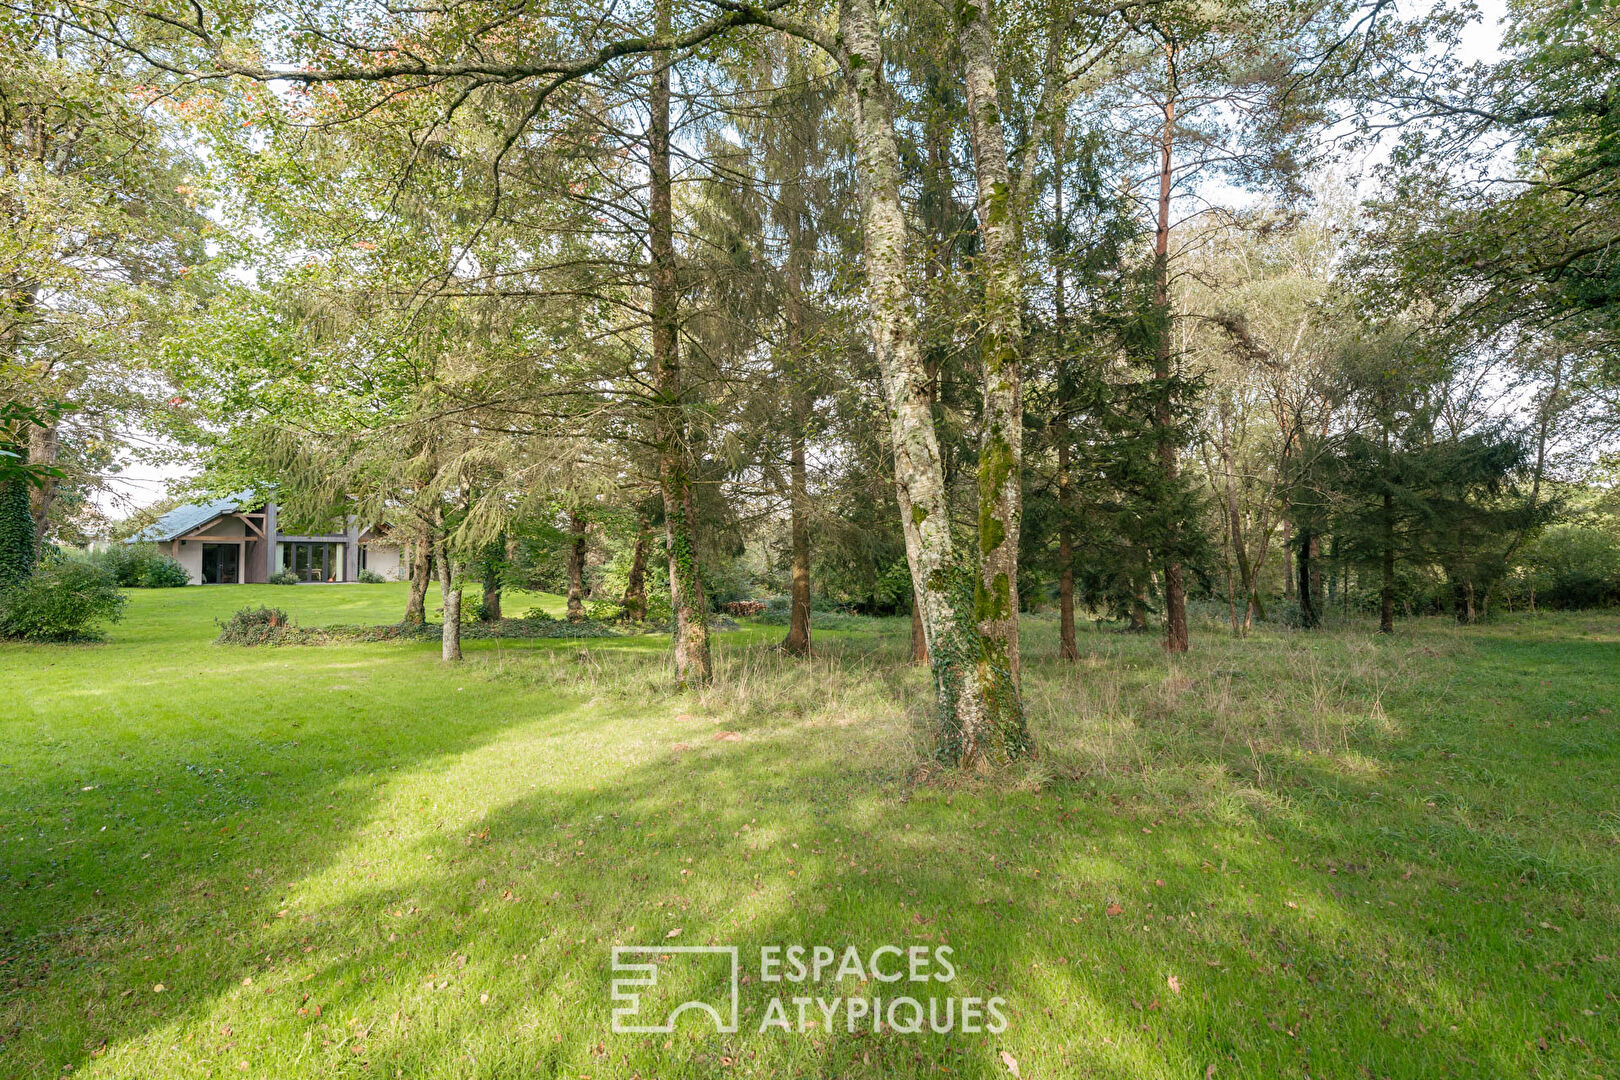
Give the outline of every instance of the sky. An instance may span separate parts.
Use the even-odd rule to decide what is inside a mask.
[[[111,519],[121,519],[164,498],[173,487],[197,474],[197,467],[179,463],[156,463],[139,460],[133,455],[125,455],[120,462],[121,471],[106,478],[106,488],[95,497],[96,505]],[[1477,0],[1481,18],[1469,26],[1463,37],[1459,51],[1464,61],[1491,60],[1498,56],[1501,33],[1500,22],[1506,12],[1506,0]],[[1353,183],[1380,159],[1381,154],[1376,150],[1358,162],[1350,164],[1345,178]],[[171,449],[153,443],[150,438],[134,435],[130,441],[143,448]]]

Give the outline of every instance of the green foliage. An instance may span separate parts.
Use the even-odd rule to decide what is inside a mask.
[[[121,588],[170,588],[187,586],[190,582],[188,573],[177,560],[159,551],[155,545],[115,543],[91,553],[86,560],[109,573]]]
[[[295,572],[289,569],[285,569],[267,578],[267,584],[288,586],[301,584],[301,580]]]
[[[361,569],[357,576],[357,581],[361,583],[372,584],[383,584],[386,580],[382,575],[369,569]]]
[[[17,584],[30,576],[34,568],[37,540],[30,502],[28,485],[19,478],[0,482],[0,587]]]
[[[78,560],[62,560],[39,568],[28,578],[0,590],[0,637],[49,642],[96,640],[99,634],[93,629],[97,623],[118,621],[122,616],[126,599],[110,575],[100,568]]]
[[[276,643],[283,631],[292,625],[287,613],[281,609],[261,605],[257,608],[243,607],[227,619],[217,622],[221,629],[217,639],[217,643],[247,645],[259,645]]]
[[[1528,585],[1534,588],[1537,606],[1571,609],[1620,605],[1620,529],[1612,522],[1595,524],[1571,523],[1550,527],[1539,537],[1528,555]]]

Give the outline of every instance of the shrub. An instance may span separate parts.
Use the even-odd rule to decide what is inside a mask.
[[[190,585],[190,577],[185,568],[176,560],[169,556],[160,555],[143,565],[136,587],[149,588],[170,588]]]
[[[738,600],[725,603],[722,607],[725,613],[734,617],[746,617],[759,615],[765,612],[768,606],[767,601],[759,600]]]
[[[267,584],[280,585],[296,585],[300,583],[300,579],[296,573],[289,569],[285,569],[267,578]]]
[[[1620,603],[1620,530],[1585,524],[1566,524],[1549,529],[1539,537],[1531,553],[1531,583],[1537,591],[1537,603],[1546,607],[1570,609],[1601,607]]]
[[[357,576],[358,582],[369,584],[380,584],[385,582],[386,580],[382,575],[369,569],[361,569]]]
[[[599,600],[590,602],[585,605],[585,615],[587,620],[604,623],[616,621],[623,616],[623,608],[619,603],[607,600]]]
[[[62,561],[39,569],[30,577],[0,592],[0,636],[37,641],[95,640],[100,636],[90,628],[97,622],[115,622],[121,618],[126,600],[111,575],[98,567],[80,561]]]
[[[90,554],[87,561],[110,574],[119,586],[129,588],[163,588],[187,586],[190,582],[189,575],[177,560],[160,552],[152,544],[115,544]]]
[[[278,608],[261,606],[256,609],[251,607],[242,607],[228,619],[217,623],[222,629],[216,641],[222,643],[256,645],[272,643],[280,639],[284,630],[292,625],[286,612]]]

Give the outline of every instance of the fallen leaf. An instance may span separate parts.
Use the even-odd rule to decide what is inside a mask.
[[[673,938],[681,934],[683,928],[678,927],[672,929],[666,934],[666,938]]]
[[[1021,1076],[1017,1060],[1008,1052],[1004,1050],[1000,1052],[1000,1057],[1003,1063],[1012,1077],[1017,1078]]]
[[[1172,992],[1179,995],[1181,991],[1180,981],[1176,975],[1170,974],[1167,979],[1168,985]]]
[[[742,737],[739,733],[727,730],[718,731],[713,738],[720,741],[736,741],[741,739]]]
[[[153,993],[160,993],[165,992],[166,988],[164,984],[158,983],[153,986]]]
[[[1123,907],[1117,903],[1110,903],[1105,909],[1106,915],[1112,917],[1121,915],[1123,912]]]

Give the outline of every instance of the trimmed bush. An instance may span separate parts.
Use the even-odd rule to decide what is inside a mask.
[[[361,583],[372,584],[378,584],[385,583],[386,579],[380,574],[369,569],[362,569],[358,572],[357,581]]]
[[[267,584],[278,585],[296,585],[300,583],[300,579],[296,573],[289,569],[285,569],[267,578]]]
[[[75,560],[58,562],[38,569],[27,579],[0,591],[0,637],[38,641],[75,641],[96,640],[101,636],[91,627],[100,622],[115,622],[121,618],[126,600],[111,575],[99,567]]]

